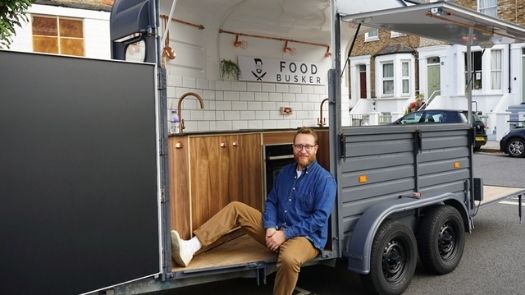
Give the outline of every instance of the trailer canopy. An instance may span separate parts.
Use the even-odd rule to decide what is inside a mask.
[[[446,2],[434,2],[436,3],[423,4],[356,14],[352,14],[342,6],[338,6],[338,11],[343,21],[359,24],[370,27],[383,28],[392,31],[425,37],[450,43],[486,47],[490,47],[495,44],[503,44],[525,42],[525,28],[508,22],[504,21]],[[468,35],[471,28],[472,34]]]

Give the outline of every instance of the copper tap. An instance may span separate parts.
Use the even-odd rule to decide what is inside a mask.
[[[323,104],[330,99],[327,98],[323,100],[322,101],[320,107],[320,116],[321,117],[317,118],[317,125],[320,127],[324,127],[322,126],[326,125],[326,118],[323,118]]]
[[[178,101],[177,114],[179,117],[180,123],[179,130],[179,134],[181,134],[183,133],[183,129],[185,129],[184,120],[182,117],[182,101],[188,96],[193,96],[198,100],[200,104],[200,108],[202,109],[204,108],[203,101],[202,97],[196,93],[192,92],[187,92],[180,97]]]

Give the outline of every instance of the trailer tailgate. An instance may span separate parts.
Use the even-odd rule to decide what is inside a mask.
[[[483,206],[495,203],[509,198],[516,197],[522,197],[525,193],[525,188],[509,187],[503,186],[483,185],[483,199],[480,204],[478,200],[475,205],[479,205]]]

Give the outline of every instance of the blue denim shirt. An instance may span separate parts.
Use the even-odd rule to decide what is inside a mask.
[[[328,229],[328,219],[332,211],[336,193],[336,184],[333,176],[315,161],[304,170],[299,178],[297,178],[296,167],[295,163],[287,165],[280,171],[274,182],[273,187],[266,200],[263,220],[264,228],[283,228],[287,239],[299,236],[303,236],[309,239],[318,250],[322,251],[327,241]]]

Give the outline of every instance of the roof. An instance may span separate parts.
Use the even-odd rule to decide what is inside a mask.
[[[385,55],[393,54],[406,53],[415,54],[416,52],[414,49],[408,46],[401,44],[394,44],[392,45],[388,45],[379,50],[374,56],[378,56]]]
[[[37,4],[73,8],[90,10],[107,11],[111,11],[114,1],[115,0],[37,0],[33,3]]]
[[[349,14],[344,11],[338,11],[344,21],[351,22],[377,28],[384,28],[388,30],[444,41],[450,44],[477,45],[484,47],[489,47],[495,44],[525,42],[525,27],[506,22],[448,2],[435,2],[433,3],[423,4],[356,14]]]

